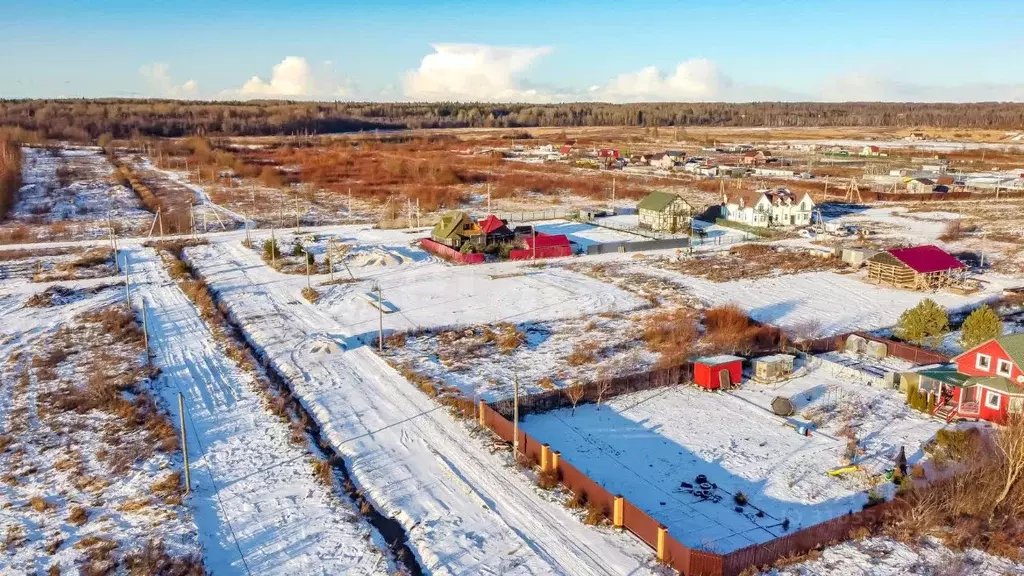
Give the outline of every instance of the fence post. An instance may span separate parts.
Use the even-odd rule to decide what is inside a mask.
[[[667,536],[668,530],[665,526],[659,525],[657,531],[657,559],[661,562],[667,562]]]
[[[478,410],[479,416],[479,422],[480,426],[486,428],[485,409],[486,405],[485,401],[481,399],[479,402]]]
[[[549,444],[545,443],[541,445],[540,464],[541,470],[545,472],[549,471],[550,463],[550,449]]]
[[[613,501],[613,526],[616,528],[622,528],[624,524],[624,497],[620,494],[615,494]]]
[[[552,451],[550,455],[551,457],[551,469],[557,471],[558,469],[560,457],[560,451]]]

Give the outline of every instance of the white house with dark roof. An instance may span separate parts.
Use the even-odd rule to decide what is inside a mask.
[[[733,193],[728,193],[723,196],[721,214],[724,219],[755,227],[782,227],[805,226],[810,225],[815,204],[808,192],[800,195],[784,188],[773,190],[742,191]]]

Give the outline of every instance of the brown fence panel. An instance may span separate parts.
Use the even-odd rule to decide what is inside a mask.
[[[945,363],[949,362],[950,357],[935,351],[925,349],[905,343],[875,336],[860,332],[856,332],[857,335],[868,340],[886,344],[888,354],[917,364],[930,364]]]
[[[626,499],[624,499],[623,508],[623,517],[624,527],[634,534],[651,547],[656,549],[657,545],[657,531],[660,524]]]
[[[563,459],[560,459],[558,468],[564,485],[572,491],[578,493],[583,493],[587,502],[597,504],[603,508],[606,515],[610,516],[613,503],[613,495],[601,486]]]
[[[725,569],[725,558],[719,554],[695,550],[690,550],[687,571],[683,573],[687,576],[723,576]]]
[[[766,543],[753,545],[724,555],[724,576],[735,576],[750,567],[770,565],[780,558],[801,554],[835,542],[846,540],[853,529],[860,527],[873,528],[887,515],[903,504],[897,502],[889,502],[812,526]]]

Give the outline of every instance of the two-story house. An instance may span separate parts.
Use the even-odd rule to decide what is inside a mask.
[[[784,187],[776,190],[743,191],[723,196],[721,215],[727,220],[755,227],[777,227],[806,226],[810,224],[815,203],[808,193],[799,196]]]
[[[1024,332],[999,337],[982,344],[953,358],[956,368],[921,371],[921,389],[938,395],[935,413],[951,421],[958,418],[979,419],[1002,424],[1010,414],[1024,414]]]

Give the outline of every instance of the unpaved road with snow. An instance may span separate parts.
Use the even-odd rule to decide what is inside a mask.
[[[391,567],[379,550],[385,546],[347,501],[343,500],[314,478],[307,449],[289,443],[289,427],[267,411],[251,377],[226,356],[193,304],[169,277],[153,249],[139,248],[130,251],[133,305],[140,312],[145,301],[154,363],[162,370],[159,391],[176,424],[178,420],[177,392],[184,394],[189,451],[192,458],[193,492],[190,499],[205,551],[205,566],[212,574],[275,574],[288,575],[387,574]]]
[[[277,274],[259,261],[256,253],[226,242],[189,249],[188,256],[256,346],[262,349],[323,428],[334,448],[345,457],[352,475],[380,511],[401,521],[425,573],[446,574],[614,576],[653,573],[652,551],[630,535],[585,526],[565,508],[545,498],[521,472],[509,467],[501,456],[488,452],[483,441],[414,387],[365,346],[358,345],[339,320],[302,300],[299,293],[306,279]],[[351,349],[327,354],[316,344],[326,339],[345,340]]]

